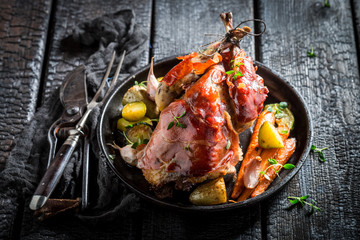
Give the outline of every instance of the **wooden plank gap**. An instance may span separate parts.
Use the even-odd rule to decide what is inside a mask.
[[[150,28],[149,45],[149,64],[151,61],[151,59],[154,55],[154,41],[155,23],[155,8],[156,2],[155,0],[151,0],[151,11]]]
[[[255,60],[261,62],[262,60],[261,40],[261,36],[257,36],[259,37],[254,37],[255,47],[255,52],[254,57],[255,55]],[[253,2],[254,14],[254,19],[261,19],[261,16],[259,10],[259,2],[258,0],[254,0]],[[255,22],[254,25],[254,32],[257,33],[261,31],[262,31],[262,24],[258,22]]]
[[[359,67],[360,65],[360,48],[359,35],[360,21],[359,17],[360,17],[360,12],[357,13],[356,11],[356,7],[360,8],[360,4],[358,1],[354,2],[354,0],[350,0],[351,11],[353,27],[354,31],[355,38],[356,52],[358,65]],[[360,69],[358,66],[359,75],[360,75]],[[357,15],[358,13],[359,15],[358,17]],[[360,9],[357,10],[360,11]]]
[[[55,16],[57,5],[57,0],[53,0],[51,1],[50,2],[50,7],[49,22],[47,31],[47,35],[45,41],[45,51],[43,57],[42,65],[41,70],[41,74],[37,100],[36,104],[36,108],[39,108],[42,104],[43,97],[43,93],[45,88],[46,82],[47,71],[49,63],[50,56],[51,40],[53,37],[54,30],[55,26]]]

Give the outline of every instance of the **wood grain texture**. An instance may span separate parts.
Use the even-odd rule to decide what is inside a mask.
[[[267,22],[267,32],[261,38],[260,54],[262,62],[273,70],[277,71],[287,80],[292,83],[302,95],[307,103],[313,119],[314,137],[313,144],[319,147],[329,146],[329,150],[325,151],[326,162],[322,163],[318,160],[317,156],[311,153],[301,170],[285,188],[270,201],[264,203],[263,207],[267,208],[267,239],[355,239],[359,237],[360,207],[359,201],[360,191],[358,186],[360,173],[360,167],[358,163],[358,155],[360,148],[359,123],[360,109],[358,97],[360,93],[358,65],[350,5],[350,1],[330,1],[331,8],[324,7],[321,1],[264,1],[260,1],[259,9],[260,17]],[[316,201],[323,211],[308,217],[305,209],[296,207],[288,211],[283,209],[288,205],[287,196],[301,196],[308,194]],[[316,58],[307,58],[307,53],[313,46]]]
[[[156,0],[154,3],[154,26],[153,33],[152,52],[156,60],[175,55],[187,53],[198,50],[199,46],[212,41],[217,38],[204,36],[204,34],[209,33],[224,34],[224,27],[219,17],[220,13],[226,11],[232,11],[234,16],[234,26],[243,20],[253,18],[253,1],[237,1],[227,0],[220,3],[217,1],[174,1]],[[261,239],[261,221],[259,205],[255,205],[251,210],[246,209],[235,211],[231,213],[221,214],[217,213],[211,214],[194,213],[186,215],[172,210],[162,209],[150,205],[144,209],[142,228],[142,239]],[[254,57],[254,38],[248,37],[241,42],[241,46],[245,49],[250,56]]]
[[[126,9],[130,8],[134,10],[136,15],[136,22],[150,35],[152,1],[146,1],[103,1],[81,0],[77,1],[63,0],[57,0],[55,8],[55,13],[51,27],[51,41],[49,41],[49,56],[47,60],[46,71],[42,96],[43,101],[50,96],[51,92],[60,86],[63,80],[68,73],[81,64],[92,54],[92,52],[80,46],[74,46],[72,51],[63,48],[62,40],[71,35],[74,27],[76,25],[83,21],[90,20],[100,16],[106,13],[112,13],[122,9]],[[138,223],[140,220],[138,215],[121,216],[112,222],[94,226],[86,224],[79,219],[66,216],[44,223],[35,222],[31,212],[27,206],[24,210],[21,237],[25,239],[105,239],[113,238],[116,239],[137,239],[139,234]],[[141,65],[148,65],[149,55],[149,51],[145,51],[141,57]]]
[[[133,9],[136,15],[136,23],[140,25],[148,36],[150,36],[151,15],[152,3],[151,1],[133,1],[129,0],[123,1],[117,1],[113,0],[104,2],[102,1],[82,0],[78,1],[62,0],[58,0],[56,7],[56,11],[54,19],[53,33],[50,48],[43,98],[46,99],[53,90],[60,86],[66,75],[77,66],[84,62],[93,53],[88,47],[76,46],[70,46],[70,50],[62,40],[70,36],[75,26],[81,22],[94,19],[106,13],[112,13],[122,9]],[[144,66],[149,63],[149,51],[145,51],[141,57],[141,65]]]
[[[232,11],[234,19],[234,26],[244,20],[253,18],[253,1],[248,0],[242,1],[227,0],[221,2],[212,0],[204,1],[172,1],[161,0],[153,2],[155,11],[154,16],[153,43],[153,55],[158,60],[167,57],[197,51],[202,44],[207,44],[219,38],[216,36],[205,36],[205,34],[216,34],[225,35],[225,29],[219,17],[221,12],[225,12]],[[240,44],[250,56],[254,56],[254,39],[251,37],[246,37]],[[247,25],[253,28],[252,22]]]
[[[49,14],[51,6],[51,1],[36,0],[34,1],[0,1],[0,54],[1,58],[0,65],[0,170],[2,170],[11,150],[14,145],[14,137],[22,131],[24,126],[32,117],[35,110],[41,75],[49,18]]]

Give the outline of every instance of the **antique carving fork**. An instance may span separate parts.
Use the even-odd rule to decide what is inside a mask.
[[[92,110],[104,101],[113,88],[118,79],[120,71],[125,55],[125,50],[121,57],[114,76],[107,91],[106,91],[105,95],[101,101],[97,101],[100,96],[101,92],[105,86],[115,59],[116,52],[114,51],[104,77],[102,80],[101,84],[92,100],[90,102],[86,107],[86,111],[80,119],[78,123],[76,124],[75,129],[69,130],[69,135],[55,156],[50,166],[41,180],[33,196],[29,205],[30,209],[35,210],[39,209],[44,206],[53,191],[58,183],[69,160],[79,142],[80,138],[85,135],[84,131],[86,122]]]

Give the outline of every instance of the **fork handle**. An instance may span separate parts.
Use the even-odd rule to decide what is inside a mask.
[[[30,209],[36,210],[42,207],[46,202],[58,183],[63,174],[64,170],[72,155],[75,149],[78,144],[80,137],[80,132],[75,133],[71,134],[60,148],[50,166],[45,173],[38,186],[34,194],[30,203]]]

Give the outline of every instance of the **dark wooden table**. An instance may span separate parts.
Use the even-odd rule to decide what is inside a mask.
[[[45,222],[40,225],[24,215],[27,209],[23,202],[0,202],[0,208],[9,208],[8,215],[0,217],[3,238],[50,239],[202,239],[359,239],[360,209],[360,131],[359,32],[360,1],[356,0],[329,0],[331,7],[325,7],[322,0],[292,0],[270,1],[263,0],[187,1],[176,1],[154,0],[150,1],[54,0],[32,0],[18,1],[0,0],[0,165],[2,170],[14,145],[14,139],[21,133],[36,111],[52,90],[58,87],[66,74],[86,58],[71,62],[69,54],[61,51],[60,41],[71,33],[74,26],[81,21],[94,18],[108,12],[130,7],[136,11],[138,24],[144,28],[150,39],[150,47],[141,57],[143,66],[148,64],[151,56],[160,59],[171,55],[194,51],[208,39],[204,33],[223,33],[223,27],[218,17],[221,11],[233,11],[235,24],[245,19],[262,18],[267,24],[267,32],[259,38],[248,38],[242,44],[248,54],[277,72],[296,87],[307,103],[312,114],[314,133],[314,145],[330,148],[325,152],[326,162],[320,162],[315,154],[310,154],[300,172],[275,196],[250,208],[224,213],[190,215],[162,209],[145,202],[142,210],[125,218],[119,216],[113,224],[92,226],[75,219]],[[308,216],[304,208],[283,209],[288,206],[287,195],[303,196],[308,194],[316,201],[322,212]],[[308,58],[307,53],[313,47],[317,58]]]

